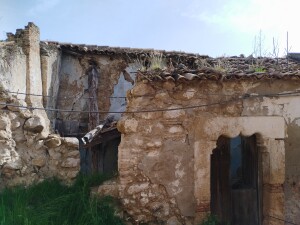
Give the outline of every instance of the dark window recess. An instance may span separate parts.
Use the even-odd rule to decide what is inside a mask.
[[[88,127],[88,123],[82,123],[78,121],[72,120],[62,120],[57,118],[52,121],[53,130],[54,128],[55,132],[59,134],[63,137],[81,137],[85,134],[87,133]]]

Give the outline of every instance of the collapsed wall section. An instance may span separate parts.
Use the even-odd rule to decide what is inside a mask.
[[[63,138],[55,134],[49,134],[46,138],[43,134],[43,130],[48,128],[44,118],[34,114],[21,106],[26,107],[26,103],[3,91],[0,97],[1,101],[7,104],[1,106],[0,117],[0,155],[1,187],[6,186],[21,185],[27,185],[55,176],[69,183],[79,173],[79,161],[78,140],[75,138]]]
[[[50,126],[50,122],[43,107],[42,100],[43,88],[41,69],[39,30],[33,23],[29,23],[24,29],[18,29],[16,34],[9,33],[7,41],[0,43],[0,52],[1,56],[0,65],[1,80],[0,104],[0,119],[1,123],[0,130],[0,157],[1,187],[20,184],[28,185],[50,177],[56,176],[69,183],[78,173],[80,169],[79,145],[77,138],[63,138],[53,132]]]
[[[17,119],[20,117],[24,118],[17,122],[21,124],[17,129],[18,135],[14,136],[14,130],[8,124],[4,129],[11,133],[11,152],[18,152],[22,163],[11,171],[6,168],[3,177],[5,184],[13,184],[25,182],[27,184],[33,181],[28,178],[28,174],[32,174],[33,168],[37,175],[37,180],[53,176],[57,176],[68,181],[74,178],[80,168],[79,142],[74,137],[81,138],[88,130],[90,97],[88,93],[89,87],[88,82],[89,76],[88,72],[92,66],[97,69],[99,82],[97,89],[97,98],[99,110],[106,112],[99,115],[102,123],[110,111],[118,111],[121,105],[123,111],[126,106],[125,97],[126,89],[131,88],[131,84],[123,79],[123,70],[128,69],[128,62],[123,56],[106,54],[88,53],[80,51],[71,51],[57,43],[39,42],[39,28],[30,22],[24,29],[18,29],[15,34],[9,33],[7,41],[1,43],[0,53],[3,57],[0,62],[0,69],[3,88],[10,97],[4,98],[2,104],[3,108],[1,112],[5,118],[13,113],[7,111],[12,103],[17,105],[13,110],[22,111],[28,108],[26,117],[18,114],[11,116]],[[16,158],[6,158],[1,165],[2,166],[16,161]],[[38,126],[28,130],[24,123],[34,124]],[[22,174],[18,171],[23,170],[24,164],[29,168],[26,173]],[[58,134],[69,137],[63,139]],[[22,137],[26,133],[27,140]],[[17,154],[5,152],[5,154]],[[123,101],[118,101],[119,97]],[[116,101],[111,101],[112,97]]]

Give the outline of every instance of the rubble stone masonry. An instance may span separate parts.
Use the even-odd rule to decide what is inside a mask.
[[[42,99],[42,81],[40,51],[39,28],[30,22],[24,29],[18,29],[16,34],[8,34],[8,40],[5,42],[1,42],[0,51],[4,57],[0,61],[1,82],[0,87],[0,169],[1,187],[22,184],[27,185],[55,176],[67,182],[71,182],[79,172],[80,168],[79,143],[77,138],[63,138],[53,132],[47,114],[43,108]],[[31,111],[28,107],[34,107]]]
[[[218,139],[221,135],[232,138],[241,135],[248,136],[256,134],[259,144],[259,150],[264,157],[262,162],[263,172],[263,212],[264,224],[283,224],[282,221],[273,219],[269,216],[284,218],[290,221],[299,222],[299,208],[296,191],[287,193],[287,190],[299,188],[299,175],[297,175],[298,166],[293,163],[294,157],[299,157],[299,152],[292,147],[297,140],[289,141],[297,134],[289,132],[299,126],[296,122],[300,116],[298,107],[300,99],[294,96],[276,97],[261,97],[241,98],[246,93],[265,94],[267,90],[271,94],[298,90],[299,83],[294,81],[272,81],[272,87],[268,81],[229,81],[225,82],[211,81],[154,81],[142,80],[127,94],[128,100],[127,112],[137,111],[134,113],[125,114],[118,123],[118,129],[122,134],[121,143],[119,147],[119,192],[123,203],[128,213],[139,221],[150,221],[163,222],[167,224],[198,224],[210,211],[210,157]],[[139,111],[151,111],[155,112],[140,112]],[[165,111],[160,109],[170,109]]]

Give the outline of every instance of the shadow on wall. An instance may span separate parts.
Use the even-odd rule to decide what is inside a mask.
[[[118,170],[118,147],[121,141],[121,137],[119,136],[112,139],[109,135],[106,140],[105,137],[102,142],[93,146],[91,151],[84,147],[84,143],[80,140],[81,169],[82,173],[90,173],[94,172],[107,173],[116,173]],[[99,129],[113,127],[117,124],[115,123],[121,118],[122,112],[126,111],[126,92],[132,88],[134,83],[136,68],[134,65],[129,65],[120,75],[118,82],[114,87],[114,91],[110,99],[110,107],[109,111],[112,112],[107,115],[106,119],[102,123],[102,127]],[[127,77],[130,76],[130,79]]]

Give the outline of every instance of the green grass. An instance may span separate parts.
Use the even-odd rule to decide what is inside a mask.
[[[217,216],[211,214],[209,215],[208,215],[206,219],[200,224],[202,225],[219,225],[220,223],[219,218],[218,220]]]
[[[217,218],[219,217],[213,214],[209,214],[204,220],[200,225],[219,225],[221,224],[230,225],[230,223],[229,222],[223,223],[225,222],[221,223],[221,222],[219,218]]]
[[[265,69],[261,67],[255,67],[255,72],[266,72],[266,69]]]
[[[80,175],[72,186],[66,186],[60,183],[60,181],[56,179],[47,180],[43,182],[31,186],[27,188],[21,187],[17,187],[3,190],[0,194],[0,225],[97,225],[105,225],[109,224],[114,225],[124,224],[120,218],[115,215],[114,201],[111,197],[95,198],[90,198],[90,187],[98,185],[108,178],[108,176],[95,175],[87,177],[82,175]]]

